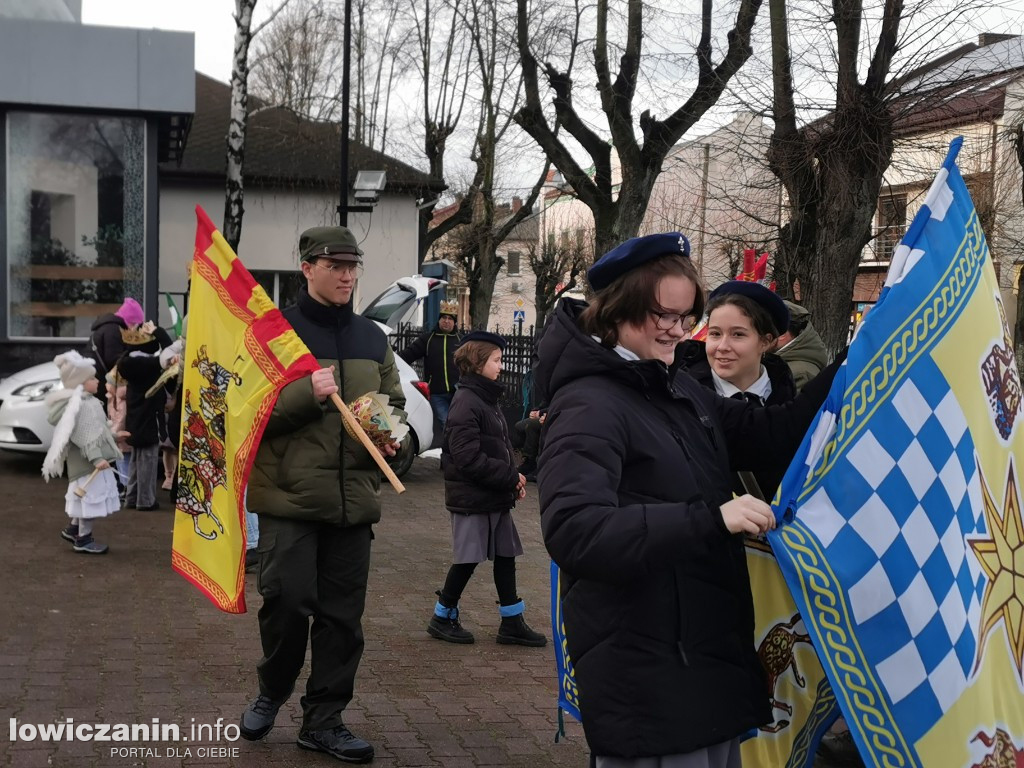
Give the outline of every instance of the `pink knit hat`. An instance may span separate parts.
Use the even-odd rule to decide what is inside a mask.
[[[114,314],[124,320],[128,326],[134,326],[143,322],[144,318],[144,314],[141,305],[134,299],[128,296],[124,301],[120,308]]]

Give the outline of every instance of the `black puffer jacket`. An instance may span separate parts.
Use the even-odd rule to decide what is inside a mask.
[[[125,349],[121,333],[127,326],[123,319],[111,313],[98,317],[91,327],[90,352],[98,364],[97,372],[101,380],[114,366]]]
[[[707,357],[705,342],[690,340],[679,345],[677,358],[680,362],[680,369],[694,378],[710,391],[716,391],[712,369]],[[795,398],[797,391],[790,368],[782,358],[772,353],[763,356],[762,361],[771,383],[771,392],[764,405],[780,405]],[[785,467],[775,471],[762,471],[754,473],[762,495],[770,501],[781,482]],[[734,485],[734,491],[740,495],[747,491],[737,479]]]
[[[630,758],[683,753],[725,741],[771,720],[766,681],[754,648],[754,613],[741,536],[728,534],[719,507],[733,495],[730,469],[757,469],[769,462],[788,463],[829,387],[835,366],[788,405],[766,408],[721,398],[656,360],[628,362],[580,331],[575,323],[584,303],[563,300],[542,341],[536,375],[551,396],[538,480],[545,547],[562,569],[564,622],[579,687],[585,734],[594,755]]]
[[[502,388],[500,384],[477,374],[464,376],[454,395],[443,435],[441,464],[444,473],[446,507],[453,513],[474,514],[509,511],[514,505],[519,474],[515,463],[506,421],[498,405]]]

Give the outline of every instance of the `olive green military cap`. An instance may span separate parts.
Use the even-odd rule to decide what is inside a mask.
[[[348,228],[339,226],[326,226],[307,229],[300,236],[299,245],[300,261],[310,261],[322,257],[329,257],[341,260],[354,261],[362,263],[362,251],[358,246],[355,236]]]
[[[784,303],[789,310],[791,319],[798,319],[807,317],[811,314],[805,307],[788,300],[784,300]]]

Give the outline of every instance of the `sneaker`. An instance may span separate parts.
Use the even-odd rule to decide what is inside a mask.
[[[73,544],[74,544],[78,536],[79,526],[72,524],[61,530],[60,534],[63,539]]]
[[[374,759],[374,748],[367,742],[354,736],[343,724],[333,728],[313,731],[307,730],[300,731],[297,741],[298,746],[304,749],[327,753],[340,760],[353,763],[368,763]]]
[[[472,633],[462,627],[458,619],[458,609],[450,609],[450,618],[440,617],[436,615],[432,616],[427,628],[428,633],[435,638],[458,644],[469,644],[474,643],[475,639]]]
[[[544,635],[533,630],[526,623],[522,613],[515,616],[502,617],[496,639],[499,644],[515,644],[533,647],[542,647],[546,645],[547,640]]]
[[[160,510],[160,506],[158,502],[154,502],[153,504],[146,506],[138,506],[136,511],[153,511]]]
[[[817,752],[817,756],[825,768],[863,768],[864,765],[850,731],[845,730],[838,732],[828,732],[822,738]]]
[[[105,554],[108,550],[108,546],[97,543],[91,534],[79,537],[74,540],[73,550],[78,553],[91,554]]]
[[[254,741],[262,739],[273,727],[277,714],[284,701],[275,701],[260,693],[248,706],[243,712],[240,721],[240,735],[247,740]]]

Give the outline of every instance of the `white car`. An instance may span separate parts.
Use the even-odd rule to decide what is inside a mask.
[[[46,393],[61,386],[57,367],[52,361],[28,368],[0,381],[0,449],[12,451],[44,454],[48,449],[54,433],[47,419]],[[419,380],[414,368],[396,355],[404,395],[413,445],[403,458],[391,462],[393,470],[400,476],[407,472],[415,456],[430,449],[433,439],[433,416],[427,384]],[[378,323],[386,333],[407,317],[426,296],[445,285],[443,281],[419,276],[400,279],[370,304],[363,314]]]
[[[0,448],[25,452],[45,453],[49,448],[54,428],[47,422],[47,409],[44,399],[47,393],[61,386],[58,368],[54,363],[48,362],[28,368],[0,381]]]

